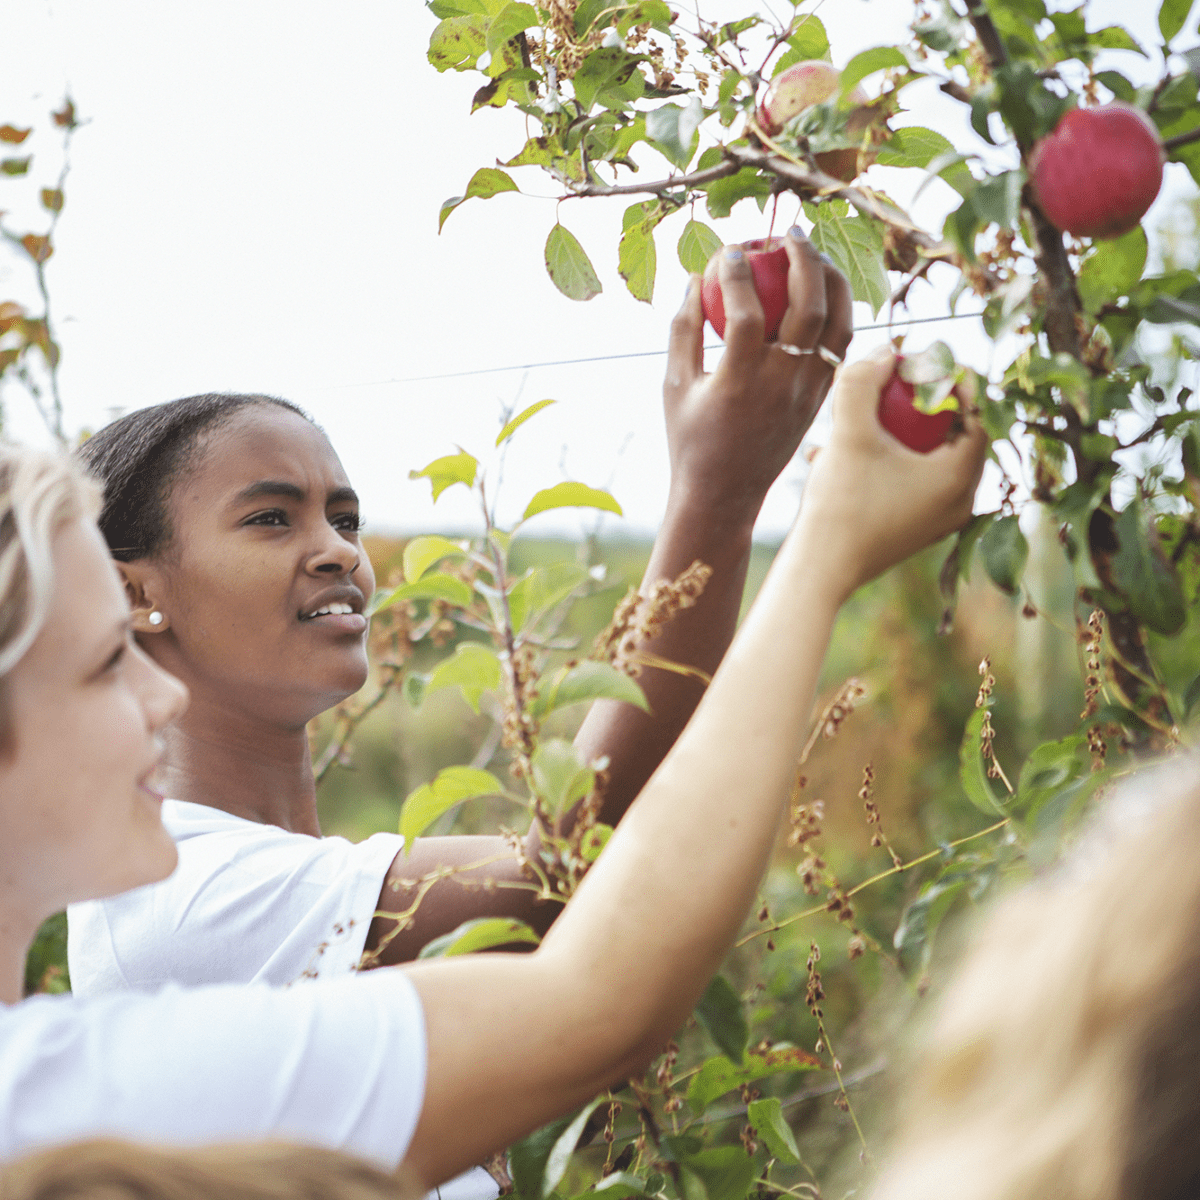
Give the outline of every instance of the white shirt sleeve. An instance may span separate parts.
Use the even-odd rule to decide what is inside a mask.
[[[336,837],[316,838],[245,820],[206,806],[167,800],[163,807],[164,823],[178,845],[179,866],[169,879],[108,899],[75,905],[69,909],[69,967],[74,994],[85,997],[127,990],[153,991],[170,982],[191,986],[220,982],[287,984],[304,977],[337,978],[356,969],[387,872],[404,841],[397,835],[379,833],[358,844]]]
[[[423,1016],[415,990],[402,971],[383,969],[347,979],[287,989],[234,985],[192,989],[168,988],[155,995],[129,994],[81,1001],[69,996],[37,997],[0,1011],[0,1160],[46,1145],[97,1136],[122,1137],[166,1146],[273,1138],[344,1149],[392,1170],[400,1163],[411,1139],[423,1100],[426,1056]]]

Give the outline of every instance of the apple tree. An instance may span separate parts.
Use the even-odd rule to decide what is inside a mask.
[[[658,244],[670,229],[682,266],[699,273],[723,240],[717,226],[738,205],[793,197],[817,246],[834,260],[871,311],[902,309],[916,283],[933,273],[951,281],[951,302],[978,296],[983,332],[997,344],[998,366],[975,382],[975,402],[1003,480],[996,508],[977,515],[948,548],[940,578],[949,625],[959,585],[975,564],[1028,614],[1041,602],[1026,578],[1032,512],[1039,506],[1071,564],[1081,712],[1074,730],[1007,764],[993,721],[998,698],[987,658],[959,750],[959,783],[978,826],[905,862],[884,834],[870,766],[859,791],[876,846],[892,865],[854,885],[838,879],[821,847],[822,813],[797,778],[789,835],[804,896],[786,915],[763,907],[747,941],[773,950],[809,920],[835,923],[848,958],[888,963],[923,991],[934,933],[948,909],[1051,857],[1090,802],[1146,753],[1178,747],[1200,696],[1200,409],[1192,406],[1200,301],[1196,258],[1156,264],[1140,219],[1158,191],[1161,170],[1200,182],[1200,50],[1188,0],[1162,0],[1153,45],[1119,25],[1097,26],[1086,7],[1051,12],[1042,0],[919,0],[908,42],[870,48],[837,65],[816,8],[800,2],[780,21],[753,12],[716,24],[652,0],[430,0],[430,65],[465,75],[464,105],[519,110],[528,135],[478,167],[438,216],[441,229],[460,205],[515,191],[531,171],[550,176],[564,201],[618,198],[626,205],[615,256],[621,277],[637,300],[653,300]],[[517,1192],[534,1200],[591,1193],[733,1200],[756,1194],[820,1195],[820,1184],[773,1083],[819,1069],[862,1154],[869,1150],[827,1022],[818,936],[795,962],[793,1007],[804,993],[811,1047],[756,1036],[746,1002],[766,985],[719,976],[697,1010],[696,1022],[645,1077],[524,1141],[510,1156]],[[512,530],[495,529],[483,502],[484,534],[471,546],[420,539],[380,616],[395,653],[386,683],[418,701],[431,685],[459,687],[477,710],[483,692],[496,692],[531,816],[550,831],[555,858],[530,868],[545,893],[568,894],[605,831],[578,845],[553,837],[561,804],[589,796],[601,777],[539,731],[547,703],[606,695],[638,699],[617,676],[636,666],[636,645],[623,657],[603,642],[588,657],[552,658],[564,606],[592,585],[580,567],[511,572]],[[561,203],[543,248],[548,275],[567,298],[586,302],[602,284]],[[939,228],[927,228],[879,187],[875,164],[945,181],[957,199]],[[510,793],[509,785],[460,770],[414,791],[401,819],[409,833],[483,791]],[[920,83],[965,116],[961,145],[932,129],[905,123],[906,90]],[[488,635],[499,656],[469,640],[429,676],[411,670],[411,645],[456,626]],[[952,386],[964,373],[936,347],[913,383],[925,413],[955,408]],[[436,493],[456,484],[483,490],[478,459],[463,450],[425,468]],[[884,938],[861,915],[869,888],[906,885],[899,916]],[[810,748],[839,730],[861,694],[852,682],[837,692],[816,723]],[[514,937],[508,930],[464,930],[448,953]],[[348,709],[331,756],[341,756],[357,715]],[[1130,55],[1149,65],[1149,83],[1127,77]],[[575,490],[559,503],[608,504]]]

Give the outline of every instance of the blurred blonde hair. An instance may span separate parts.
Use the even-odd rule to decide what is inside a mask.
[[[334,1150],[270,1143],[171,1150],[139,1146],[117,1140],[97,1139],[34,1153],[0,1169],[0,1200],[413,1200],[420,1192],[392,1175],[347,1154]]]
[[[1156,773],[1145,773],[1133,783],[1156,810],[1133,831],[1108,832],[1107,846],[1085,843],[1068,873],[1008,897],[988,919],[944,997],[905,1095],[894,1150],[873,1193],[874,1200],[1133,1200],[1179,1200],[1200,1195],[1200,789],[1196,759],[1188,758],[1183,792]]]
[[[53,594],[54,578],[52,550],[53,535],[66,523],[79,517],[96,517],[102,499],[98,485],[67,457],[0,441],[0,680],[5,676],[27,651],[43,625]]]

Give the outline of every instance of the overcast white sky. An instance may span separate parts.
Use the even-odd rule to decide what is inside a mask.
[[[436,234],[440,202],[463,191],[474,169],[517,152],[526,136],[519,114],[468,111],[479,75],[437,74],[424,57],[434,18],[418,0],[358,0],[336,5],[308,0],[210,0],[194,5],[145,0],[5,0],[5,63],[0,85],[0,121],[47,126],[46,115],[69,89],[87,126],[76,137],[64,211],[49,276],[65,356],[61,374],[68,428],[96,427],[118,411],[207,390],[267,391],[305,405],[329,433],[361,495],[369,527],[378,531],[471,526],[474,515],[460,488],[430,506],[428,484],[409,482],[408,471],[460,444],[483,458],[493,441],[501,408],[551,397],[559,401],[518,434],[505,467],[510,516],[536,490],[568,477],[611,489],[626,509],[626,521],[605,518],[607,531],[653,529],[667,489],[660,403],[661,356],[519,371],[518,364],[660,351],[684,284],[674,247],[686,215],[665,221],[658,235],[658,280],[653,307],[634,301],[616,272],[616,242],[625,201],[572,201],[560,218],[584,243],[603,281],[604,294],[583,305],[558,294],[543,270],[542,245],[555,217],[553,181],[533,169],[516,173],[524,194],[470,201]],[[912,9],[906,0],[825,0],[819,7],[838,64],[868,46],[900,41]],[[990,351],[974,320],[914,330],[914,349],[940,335],[964,361],[986,370]],[[913,123],[932,125],[961,142],[960,108],[919,84],[905,92]],[[769,497],[758,533],[775,538],[791,519],[804,463],[797,459]],[[1090,24],[1123,23],[1148,44],[1158,41],[1152,4],[1093,3]],[[716,228],[728,242],[764,235],[767,221],[748,200]],[[5,412],[11,434],[45,441],[32,409],[10,388]],[[21,182],[4,180],[0,196],[9,228],[34,228],[44,219],[17,203]],[[954,195],[938,181],[925,192],[917,213],[935,229]],[[39,186],[58,170],[54,138],[29,139]],[[932,287],[913,291],[920,315],[945,314],[949,271]],[[1182,167],[1168,166],[1168,183],[1148,223],[1191,184]],[[755,0],[704,0],[705,18],[743,14]],[[0,291],[9,296],[24,286],[17,266],[0,264]],[[577,517],[545,515],[529,530],[578,529]],[[905,199],[900,173],[873,167],[879,184]],[[1120,69],[1142,76],[1155,68],[1121,52]],[[644,172],[664,174],[659,156],[640,148]],[[860,355],[884,335],[864,331],[851,349]],[[487,373],[432,380],[422,378],[470,371]],[[781,204],[782,229],[795,211]],[[858,324],[873,321],[860,304]]]

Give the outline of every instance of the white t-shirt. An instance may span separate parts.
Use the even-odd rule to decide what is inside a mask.
[[[398,835],[379,833],[358,844],[336,837],[317,838],[246,820],[207,806],[167,799],[163,805],[163,822],[179,848],[179,866],[168,879],[108,899],[73,905],[68,910],[68,959],[73,992],[82,998],[126,990],[152,991],[169,982],[195,986],[216,982],[264,982],[282,986],[306,977],[337,978],[356,969],[388,869],[404,842]]]
[[[128,994],[83,1000],[71,996],[37,997],[0,1009],[0,1161],[43,1146],[97,1136],[121,1137],[168,1146],[272,1138],[345,1149],[391,1170],[403,1159],[420,1112],[425,1080],[425,1036],[420,1000],[403,971],[383,970],[291,989],[221,985],[197,989],[167,988],[155,995]]]
[[[207,806],[167,799],[162,810],[164,824],[177,844],[180,864],[167,880],[110,898],[71,906],[68,911],[68,960],[74,995],[87,999],[117,992],[155,991],[169,982],[195,986],[226,982],[286,985],[300,979],[340,979],[356,969],[388,869],[404,842],[400,836],[381,832],[357,844],[338,837],[317,838],[250,821]],[[437,1189],[443,1200],[495,1200],[499,1187],[487,1172],[477,1167]]]

